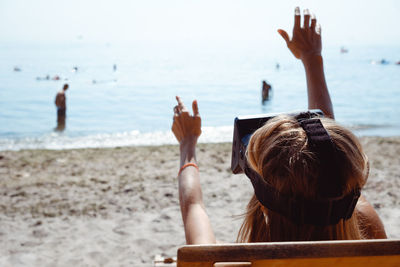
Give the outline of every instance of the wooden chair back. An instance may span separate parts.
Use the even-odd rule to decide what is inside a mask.
[[[400,240],[381,239],[383,240],[361,240],[339,241],[319,241],[297,242],[252,243],[223,244],[209,245],[190,245],[184,246],[178,249],[177,262],[178,267],[192,267],[235,266],[235,267],[246,266],[330,266],[334,267],[345,266],[357,267],[376,266],[382,267],[387,266],[400,266]]]

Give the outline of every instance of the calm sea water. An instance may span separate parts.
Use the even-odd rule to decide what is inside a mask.
[[[238,115],[305,110],[307,106],[305,74],[300,61],[294,59],[285,46],[272,48],[261,45],[224,45],[206,44],[177,45],[162,43],[126,45],[100,44],[93,45],[76,42],[66,45],[30,45],[26,44],[0,45],[0,150],[12,150],[30,148],[46,148],[55,149],[85,147],[102,147],[132,145],[172,144],[176,142],[170,131],[175,95],[180,95],[189,106],[193,98],[198,100],[204,128],[200,142],[218,142],[231,140],[233,119]],[[400,47],[349,47],[349,53],[339,54],[340,47],[328,47],[323,50],[327,82],[331,93],[337,121],[354,129],[358,135],[400,136],[400,65],[393,64],[400,59]],[[56,125],[56,112],[53,98],[66,82],[70,85],[67,95],[67,113],[66,130],[61,133],[53,132]],[[265,105],[261,104],[261,80],[266,80],[272,84],[272,98]],[[59,81],[36,79],[47,75],[62,77]],[[389,64],[371,64],[384,58]],[[117,64],[117,71],[113,71],[113,64]],[[12,71],[17,66],[21,71]],[[75,65],[79,71],[73,72]],[[278,62],[281,68],[276,68]]]

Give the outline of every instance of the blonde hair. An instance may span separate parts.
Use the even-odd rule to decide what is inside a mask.
[[[295,118],[283,114],[272,119],[254,133],[249,142],[247,150],[247,159],[250,166],[261,175],[267,183],[283,194],[315,200],[318,196],[317,183],[319,175],[319,164],[314,152],[308,148],[306,133]],[[253,194],[247,208],[244,221],[239,231],[237,242],[253,242],[317,240],[361,239],[363,235],[358,223],[355,209],[352,217],[347,220],[340,220],[338,224],[325,226],[305,225],[297,225],[285,217],[262,206]],[[342,195],[346,195],[356,188],[360,188],[365,184],[368,173],[368,161],[357,138],[347,129],[339,125],[333,120],[326,118],[321,118],[322,123],[329,134],[337,149],[342,179],[337,179],[343,189]]]

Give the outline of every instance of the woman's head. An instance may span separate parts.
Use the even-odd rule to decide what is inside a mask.
[[[281,193],[286,195],[308,199],[317,199],[322,197],[318,185],[318,178],[320,174],[320,165],[317,154],[309,148],[307,134],[295,118],[289,116],[281,115],[270,120],[253,134],[249,142],[247,150],[247,157],[249,165],[260,174],[267,183]],[[338,225],[328,226],[297,225],[279,214],[264,208],[254,196],[248,206],[248,213],[239,235],[242,241],[271,241],[329,239],[349,239],[348,231],[354,231],[347,228],[351,225],[356,225],[356,215],[346,221],[341,220]],[[340,195],[346,195],[355,189],[363,186],[368,173],[367,160],[357,139],[350,131],[330,119],[320,118],[337,150],[337,160],[340,170],[340,176],[337,180]],[[259,227],[266,229],[265,234]],[[351,237],[358,238],[352,233]],[[258,225],[260,223],[265,225]]]

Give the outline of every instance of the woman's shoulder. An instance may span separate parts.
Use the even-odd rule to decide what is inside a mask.
[[[364,198],[366,197],[361,196],[358,201],[356,207],[356,214],[361,228],[366,239],[383,239],[387,238],[383,223],[382,222],[377,213],[370,203]]]

